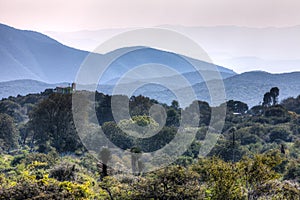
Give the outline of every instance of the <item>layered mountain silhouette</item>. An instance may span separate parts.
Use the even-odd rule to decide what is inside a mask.
[[[300,72],[287,73],[279,74],[273,74],[261,71],[255,71],[251,72],[248,72],[231,77],[228,78],[223,81],[227,100],[238,100],[247,103],[251,107],[260,104],[263,100],[263,95],[267,92],[273,87],[278,87],[280,90],[279,101],[289,97],[296,97],[299,95],[300,87]],[[210,95],[205,83],[199,83],[192,86],[199,99],[209,102],[211,102]],[[185,90],[183,87],[180,92],[184,92]],[[162,93],[166,94],[167,91],[163,91]],[[157,97],[160,95],[158,93]]]
[[[263,95],[273,87],[279,87],[280,90],[279,101],[292,96],[295,97],[299,95],[300,87],[300,72],[277,74],[272,74],[260,71],[254,71],[241,74],[230,77],[224,80],[224,85],[227,101],[232,99],[242,101],[246,103],[251,107],[260,104],[263,98]],[[32,80],[15,80],[17,81],[0,82],[0,99],[6,97],[19,95],[25,95],[31,93],[38,93],[43,91],[48,88],[54,88],[57,86],[67,86],[67,83],[49,84]],[[180,88],[175,91],[171,91],[161,86],[152,84],[141,87],[133,95],[144,95],[156,99],[161,102],[169,104],[172,100],[177,99],[174,93],[179,92],[184,94],[187,88]],[[205,81],[201,83],[198,83],[191,86],[197,95],[198,99],[206,101],[211,103],[211,101]],[[99,85],[98,88],[99,91],[107,94],[111,94],[115,86],[116,85]],[[136,82],[132,82],[123,84],[122,87],[129,87],[136,84]]]
[[[199,60],[194,59],[173,53],[147,47],[127,47],[104,54],[92,54],[95,59],[100,62],[116,55],[121,55],[112,61],[109,66],[95,66],[107,68],[97,84],[100,92],[111,94],[117,84],[121,84],[123,88],[130,87],[138,84],[143,86],[134,91],[134,95],[141,94],[158,100],[164,103],[169,103],[177,97],[174,93],[179,92],[183,93],[187,90],[186,85],[179,84],[177,80],[183,78],[188,81],[188,86],[194,89],[195,93],[200,100],[211,101],[207,87],[207,81],[214,81],[215,76],[212,75],[216,69],[223,80],[227,99],[233,99],[243,101],[247,103],[251,106],[258,104],[264,93],[270,90],[270,88],[276,86],[280,88],[280,99],[292,96],[297,96],[300,90],[300,73],[272,74],[264,72],[250,72],[241,74],[237,74],[233,71],[229,69]],[[0,98],[4,98],[9,96],[24,95],[31,93],[38,93],[47,89],[73,82],[79,69],[84,63],[90,53],[86,51],[79,50],[66,46],[47,36],[37,32],[20,30],[10,27],[6,25],[0,24]],[[160,66],[170,68],[177,73],[163,73],[163,70],[153,70]],[[134,71],[138,66],[148,65],[145,69],[128,75],[127,72]],[[174,91],[171,91],[158,83],[166,83],[174,86]]]
[[[63,45],[45,35],[36,32],[20,30],[1,24],[0,25],[0,66],[1,68],[0,81],[7,81],[21,79],[32,79],[52,83],[74,80],[77,70],[85,57],[88,55],[88,52],[77,50]]]
[[[190,38],[203,47],[216,64],[226,67],[232,68],[233,66],[240,71],[249,71],[262,69],[268,71],[274,72],[279,71],[294,71],[299,69],[300,61],[299,57],[300,47],[300,26],[274,27],[259,27],[225,26],[203,26],[195,27],[191,26],[169,25],[163,25],[156,28],[164,28],[178,32]],[[104,29],[89,31],[84,30],[73,32],[45,32],[50,36],[68,45],[81,49],[92,50],[105,41],[109,39],[114,35],[133,30],[128,28],[121,29]]]
[[[30,79],[37,80],[49,83],[67,82],[71,82],[75,80],[77,72],[89,54],[89,52],[79,50],[63,45],[47,36],[37,32],[20,30],[1,24],[0,25],[0,33],[1,37],[0,44],[0,64],[1,70],[0,81],[8,81],[22,79]],[[210,68],[217,68],[225,78],[236,74],[231,70],[201,61],[179,55],[175,53],[163,51],[146,47],[129,47],[125,49],[127,53],[117,58],[109,67],[102,81],[107,82],[120,77],[126,72],[139,65],[152,63],[170,66],[180,74],[195,71],[189,62],[190,60],[195,65],[206,70]],[[103,55],[97,54],[93,55],[95,56],[100,65],[101,61],[111,56],[125,50],[123,48]],[[160,78],[161,76],[158,71],[156,78]],[[99,67],[104,67],[106,66],[96,66]],[[141,80],[143,77],[139,77]]]
[[[26,79],[21,80],[9,81],[4,82],[0,82],[0,99],[5,98],[7,98],[11,96],[16,97],[14,96],[20,95],[24,96],[28,94],[34,94],[42,92],[46,90],[47,89],[56,88],[57,86],[61,87],[65,87],[68,86],[68,83],[63,83],[51,84],[39,81],[27,79]]]

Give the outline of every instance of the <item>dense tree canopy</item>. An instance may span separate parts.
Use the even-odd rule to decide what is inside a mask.
[[[39,104],[30,114],[29,129],[34,131],[33,142],[37,143],[39,147],[39,151],[44,152],[48,152],[51,145],[59,152],[63,152],[74,151],[81,146],[80,138],[76,132],[73,120],[71,102],[72,104],[71,95],[53,94]]]
[[[95,110],[97,119],[90,119],[89,113],[81,113],[87,122],[86,127],[87,137],[91,136],[88,145],[97,145],[97,140],[106,137],[118,147],[129,152],[128,156],[121,157],[112,146],[99,146],[88,153],[82,144],[74,126],[72,111],[72,96],[68,94],[55,94],[51,92],[14,97],[0,101],[0,143],[2,151],[0,151],[0,199],[148,199],[299,199],[300,195],[300,134],[299,97],[287,99],[278,104],[279,89],[274,87],[268,93],[263,105],[258,105],[248,110],[247,104],[234,100],[228,100],[226,119],[222,132],[214,130],[210,125],[212,117],[217,124],[220,116],[211,116],[212,110],[221,107],[211,107],[207,102],[195,101],[185,108],[180,108],[178,102],[173,101],[170,106],[142,96],[132,97],[120,96],[119,100],[128,101],[130,119],[115,121],[111,108],[111,96],[96,92]],[[152,163],[142,162],[139,156],[143,153],[150,153],[162,148],[174,139],[179,129],[183,129],[185,134],[196,133],[192,143],[178,159],[167,167],[146,174],[142,169]],[[219,137],[215,146],[204,158],[200,151],[207,138]],[[126,174],[121,171],[123,163],[117,161],[123,161],[132,166],[132,174]],[[118,170],[111,168],[110,162],[119,163]],[[165,118],[166,124],[161,128],[159,121]],[[98,129],[101,127],[105,135],[100,137]],[[185,126],[180,128],[181,119],[186,121]],[[199,123],[189,125],[195,118]],[[146,127],[156,134],[148,134]],[[153,109],[155,104],[159,104],[158,110]],[[159,113],[160,109],[165,112],[165,116]],[[94,95],[85,90],[85,95]]]

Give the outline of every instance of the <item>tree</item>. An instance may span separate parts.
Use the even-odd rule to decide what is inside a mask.
[[[270,94],[272,99],[273,105],[276,105],[278,103],[279,89],[278,87],[273,87],[272,89],[271,87]]]
[[[175,109],[176,110],[180,109],[179,108],[179,102],[175,100],[174,99],[171,103],[171,107]]]
[[[132,184],[132,191],[130,199],[152,199],[156,200],[175,199],[203,199],[201,197],[202,189],[199,182],[200,178],[198,174],[187,168],[179,166],[171,166],[148,174],[144,177],[138,177]]]
[[[201,101],[193,101],[192,104],[185,108],[184,112],[184,116],[186,116],[182,118],[185,120],[183,123],[188,125],[191,122],[199,121],[199,122],[198,126],[207,125],[209,125],[211,118],[211,108],[207,102]]]
[[[244,114],[249,108],[248,109],[248,105],[240,101],[237,101],[231,100],[227,102],[227,109],[229,112],[238,113]]]
[[[130,119],[129,120],[125,119],[121,120],[119,124],[118,124],[120,128],[126,132],[127,133],[131,132],[130,133],[131,136],[140,137],[149,137],[155,135],[159,127],[159,124],[151,117],[144,115],[141,116],[134,116]]]
[[[201,179],[206,183],[208,187],[207,186],[206,197],[209,199],[217,200],[218,199],[243,199],[242,188],[241,182],[239,180],[239,171],[235,169],[234,164],[227,162],[214,157],[209,159],[200,159],[198,165],[193,166],[193,170],[200,174]]]
[[[174,108],[171,108],[167,110],[167,113],[166,126],[172,126],[179,127],[180,123],[180,114],[177,112],[179,111]]]
[[[270,136],[269,134],[270,142],[276,142],[277,140],[281,140],[286,142],[290,142],[291,140],[291,131],[287,130],[287,128],[286,127],[282,127],[278,126],[280,127],[275,127],[270,130]]]
[[[272,101],[272,97],[270,92],[268,92],[264,94],[263,101],[263,106],[265,107],[269,107],[270,106]]]
[[[111,142],[115,145],[124,150],[132,148],[134,143],[133,138],[129,136],[121,130],[115,122],[106,122],[102,125],[101,129],[102,127],[103,132],[109,140]]]
[[[130,151],[131,153],[131,159],[132,173],[136,175],[139,175],[141,171],[140,170],[139,168],[141,168],[138,166],[142,164],[140,162],[142,161],[139,161],[141,152],[141,149],[138,147],[133,147],[133,149],[132,147]]]
[[[20,111],[21,110],[21,106],[17,103],[11,100],[4,100],[0,102],[0,113],[4,113],[10,116],[17,122],[21,122],[23,119],[22,115]]]
[[[129,105],[130,110],[130,114],[131,116],[144,115],[148,115],[151,107],[154,103],[158,103],[153,101],[149,98],[140,95],[135,97],[134,96],[130,98]]]
[[[264,110],[262,105],[259,105],[252,107],[249,112],[251,114],[257,116],[259,116],[263,114],[263,110]]]
[[[265,93],[263,100],[263,105],[264,107],[268,107],[272,105],[273,105],[273,106],[278,104],[279,89],[278,87],[275,87],[271,88],[269,92]]]
[[[109,161],[110,161],[112,157],[111,158],[111,153],[109,149],[110,148],[104,147],[103,147],[100,152],[99,155],[100,158],[102,162],[101,165],[102,163],[102,171],[101,178],[102,178],[108,175],[107,170],[107,165]]]
[[[7,150],[8,151],[12,148],[16,147],[17,145],[17,131],[14,122],[13,118],[6,114],[4,114],[0,113],[0,146],[1,146],[3,150]]]
[[[72,99],[71,95],[67,94],[52,94],[46,99],[39,103],[35,109],[31,112],[29,118],[30,118],[29,125],[31,131],[33,129],[34,135],[32,140],[38,145],[40,152],[45,152],[49,151],[50,146],[54,147],[59,152],[73,152],[83,147],[82,146],[80,139],[76,131],[75,126],[73,121],[72,110]]]
[[[300,95],[296,98],[290,97],[286,99],[284,99],[281,103],[281,105],[287,109],[288,110],[294,112],[298,114],[300,114]]]

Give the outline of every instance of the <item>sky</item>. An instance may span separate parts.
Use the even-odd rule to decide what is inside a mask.
[[[242,27],[254,27],[258,28],[273,27],[288,27],[300,25],[300,0],[294,0],[77,0],[0,0],[0,22],[20,29],[33,30],[45,33],[49,32],[69,32],[85,30],[93,30],[119,28],[146,27],[151,27],[165,25],[172,25],[189,27],[216,26],[232,25]],[[256,69],[258,68],[251,63],[257,63],[257,59],[264,59],[268,53],[256,55],[256,51],[245,55],[246,50],[237,45],[234,50],[235,54],[225,60],[218,55],[212,58],[219,64],[232,69],[239,73]],[[292,71],[298,71],[298,59],[300,61],[300,53],[295,56],[295,51],[293,54],[293,60],[281,61],[274,61],[278,56],[290,58],[289,52],[285,51],[286,55],[279,51],[272,54],[271,61],[260,62],[261,67],[257,69],[276,73]],[[300,43],[300,39],[295,38],[294,46]],[[248,57],[256,57],[254,61],[248,62]],[[291,68],[284,68],[286,62]],[[224,52],[230,55],[233,51]],[[247,57],[247,59],[240,60],[241,57]],[[54,38],[62,42],[61,38]],[[281,66],[275,64],[281,62]],[[73,46],[80,49],[80,46]],[[216,52],[208,52],[212,54]]]
[[[231,25],[255,27],[259,27],[274,26],[278,27],[299,25],[300,15],[300,0],[195,0],[94,0],[11,0],[0,0],[0,22],[6,24],[23,29],[32,29],[38,31],[66,31],[91,30],[109,28],[147,27],[167,24],[189,26],[204,26]]]

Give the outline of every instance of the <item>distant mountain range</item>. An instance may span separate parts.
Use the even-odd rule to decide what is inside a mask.
[[[224,81],[226,96],[227,100],[239,100],[247,103],[251,107],[258,104],[263,101],[263,95],[267,92],[273,87],[278,87],[280,90],[279,101],[289,97],[297,97],[300,93],[300,72],[287,73],[281,74],[272,74],[265,72],[257,71],[249,72],[238,75],[225,79]],[[205,96],[206,91],[207,93],[206,87],[202,82],[193,86],[197,94],[199,94],[198,98],[200,98],[209,102],[209,96]],[[205,94],[202,97],[201,94]]]
[[[20,30],[1,24],[0,25],[0,67],[2,72],[0,75],[0,81],[8,81],[22,79],[31,79],[50,83],[67,82],[73,82],[80,67],[90,52],[83,51],[68,47],[40,33]],[[121,52],[126,52],[126,54],[116,58],[106,71],[100,82],[102,84],[108,82],[113,83],[113,80],[119,79],[128,71],[139,65],[150,64],[157,64],[169,66],[180,74],[194,72],[195,70],[189,62],[201,69],[206,70],[210,70],[216,68],[220,71],[224,78],[237,74],[231,70],[209,63],[179,55],[175,53],[163,51],[146,47],[126,47],[128,48],[118,49],[103,55],[99,54],[92,54],[96,60],[95,65],[100,65],[95,67],[103,67],[100,62]],[[162,78],[161,71],[156,71],[152,70],[151,78]],[[145,71],[145,74],[140,74],[135,79],[141,79],[146,78],[150,71]],[[200,81],[201,83],[201,77],[198,77]]]
[[[0,76],[0,81],[8,81],[20,79],[31,79],[53,83],[68,81],[69,82],[73,81],[79,67],[84,59],[88,54],[88,52],[78,50],[63,45],[45,35],[36,32],[20,30],[1,24],[0,25],[0,67],[1,71]]]
[[[295,97],[300,95],[300,72],[280,74],[274,74],[258,71],[249,72],[233,76],[225,79],[224,83],[227,100],[237,100],[245,102],[251,107],[260,104],[263,98],[263,95],[273,87],[279,87],[280,90],[279,101],[292,96]],[[53,84],[49,84],[32,80],[15,80],[17,81],[0,82],[0,98],[11,96],[24,95],[31,93],[39,93],[48,88],[54,88],[57,86],[67,86],[67,83]],[[170,103],[175,97],[173,92],[181,92],[184,94],[186,88],[179,88],[178,91],[170,91],[163,87],[158,85],[147,85],[138,89],[134,94],[135,95],[141,94],[157,100],[164,103]],[[192,86],[199,99],[210,102],[210,97],[205,82],[199,83]],[[107,94],[111,94],[115,85],[99,85],[98,88],[99,91]],[[121,87],[131,86],[138,83],[134,82],[133,82],[123,84]]]
[[[28,94],[30,94],[39,93],[44,91],[49,88],[54,88],[58,86],[62,86],[63,87],[68,86],[68,83],[62,83],[54,84],[50,84],[39,81],[27,79],[23,79],[25,80],[19,80],[3,82],[0,82],[0,99],[10,97],[8,96],[12,96],[14,97],[18,95],[20,95],[24,96]]]
[[[161,102],[165,103],[169,103],[175,98],[174,93],[179,92],[184,94],[186,90],[185,86],[178,83],[179,78],[185,78],[194,90],[200,100],[204,100],[210,103],[210,97],[206,85],[207,81],[214,81],[215,76],[209,76],[213,73],[210,69],[217,69],[224,81],[225,90],[227,99],[239,100],[245,102],[250,106],[257,105],[262,99],[265,92],[269,91],[271,87],[277,86],[280,90],[280,99],[300,95],[300,72],[281,74],[272,74],[264,72],[250,72],[241,74],[237,74],[233,71],[229,69],[209,63],[173,53],[146,47],[128,47],[110,52],[106,54],[93,54],[98,61],[117,55],[121,52],[126,52],[126,54],[116,58],[109,66],[101,78],[98,87],[99,91],[110,95],[118,81],[122,80],[121,86],[125,88],[138,84],[147,84],[135,90],[134,95],[141,94],[156,99]],[[65,86],[74,81],[79,68],[82,64],[89,52],[75,49],[64,45],[42,34],[36,32],[19,30],[2,24],[0,24],[0,68],[1,72],[0,77],[0,99],[8,96],[25,95],[29,93],[38,93],[43,91],[48,88],[54,88],[57,86]],[[163,73],[163,70],[150,70],[158,64],[162,66],[171,66],[177,73]],[[147,63],[149,67],[127,77],[126,73],[132,71],[137,67]],[[162,85],[158,84],[163,82],[175,87],[175,91],[171,91]],[[202,70],[196,72],[194,66]],[[201,77],[204,73],[207,77]]]
[[[295,97],[300,95],[300,72],[289,73],[279,74],[271,74],[266,72],[258,71],[254,71],[236,75],[225,79],[224,80],[224,85],[226,97],[227,100],[238,100],[247,103],[250,107],[258,105],[262,102],[264,94],[269,91],[273,87],[278,87],[280,90],[279,101],[289,97]],[[180,88],[174,91],[167,90],[167,89],[157,85],[149,85],[143,87],[136,91],[135,95],[141,94],[155,99],[161,102],[169,104],[175,97],[174,93],[178,93],[184,96],[186,94],[187,96],[187,88]],[[203,100],[207,102],[212,103],[210,94],[207,88],[206,82],[201,82],[191,86],[195,92],[198,99]],[[114,86],[104,85],[99,86],[99,90],[105,93],[111,94]],[[211,89],[219,89],[213,87]],[[124,87],[126,88],[126,84]]]
[[[239,72],[258,70],[263,70],[277,73],[284,71],[298,71],[300,64],[300,58],[299,54],[300,50],[300,25],[288,27],[265,27],[261,28],[230,26],[219,26],[195,27],[172,25],[165,25],[160,27],[175,31],[185,35],[199,44],[208,54],[215,63],[222,66],[232,68]],[[131,29],[123,28],[125,29],[105,29],[90,31],[64,32],[47,32],[48,35],[67,45],[81,49],[92,50],[100,44],[109,39],[113,36]]]

